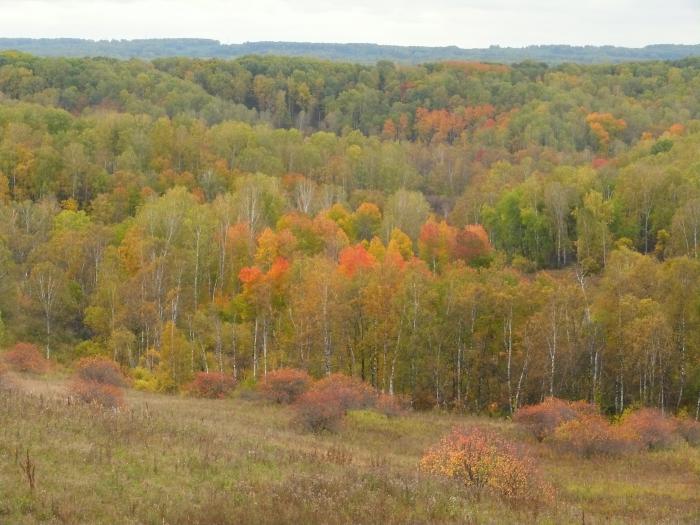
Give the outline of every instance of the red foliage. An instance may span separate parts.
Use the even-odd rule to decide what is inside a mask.
[[[295,405],[296,415],[296,421],[308,430],[315,432],[328,431],[336,431],[345,413],[340,403],[329,392],[324,391],[311,390],[301,395]]]
[[[259,386],[260,391],[264,397],[275,402],[287,404],[296,401],[296,399],[309,389],[312,379],[307,372],[298,369],[288,368],[282,368],[269,373]]]
[[[375,410],[389,417],[395,417],[401,415],[405,410],[408,404],[405,400],[398,396],[385,394],[380,394],[376,401]]]
[[[222,399],[230,395],[236,385],[235,379],[230,375],[218,372],[198,372],[195,376],[194,380],[185,386],[185,390],[195,397],[214,399]]]
[[[626,431],[635,436],[643,448],[650,450],[667,448],[673,444],[675,437],[676,426],[673,419],[665,417],[659,410],[651,408],[642,408],[625,415],[622,419],[620,424]]]
[[[571,452],[584,457],[590,457],[596,455],[617,455],[636,448],[635,436],[627,434],[624,429],[618,426],[610,424],[608,420],[598,414],[583,413],[575,419],[563,423],[555,431],[554,439],[559,448],[567,452]]]
[[[309,391],[300,396],[295,404],[297,419],[302,425],[312,431],[335,430],[347,411],[371,407],[375,405],[377,396],[374,390],[360,380],[343,374],[335,373],[315,383]]]
[[[12,369],[18,372],[26,372],[38,374],[42,374],[48,371],[49,364],[37,346],[29,343],[20,342],[16,344],[7,352],[3,355],[3,361]]]
[[[250,284],[258,281],[262,277],[263,273],[258,267],[252,266],[254,267],[245,267],[240,270],[239,274],[239,278],[243,284]]]
[[[124,398],[122,389],[114,385],[76,379],[71,385],[71,391],[74,396],[81,401],[89,404],[93,404],[105,408],[121,408],[124,404]]]
[[[685,418],[677,420],[677,433],[691,445],[694,446],[700,446],[700,422]]]
[[[349,277],[353,277],[357,272],[359,270],[373,267],[376,263],[376,259],[368,252],[363,245],[357,243],[357,245],[344,248],[340,253],[339,260],[339,271]]]
[[[468,225],[457,233],[454,245],[453,252],[455,258],[463,260],[468,263],[476,260],[485,258],[491,253],[492,249],[486,230],[479,224]]]
[[[118,364],[110,359],[102,357],[88,357],[80,360],[76,367],[76,378],[83,381],[93,382],[121,387],[125,386],[126,382]]]
[[[552,397],[548,397],[540,404],[526,406],[519,409],[514,416],[514,421],[528,429],[538,441],[542,441],[547,437],[552,435],[558,426],[563,423],[574,419],[580,414],[591,414],[599,412],[594,405],[581,401],[572,403],[567,401]]]
[[[554,489],[542,480],[534,461],[513,444],[495,433],[475,427],[470,429],[456,429],[438,444],[426,452],[421,460],[421,468],[427,472],[455,479],[463,483],[465,487],[476,491],[489,490],[512,503],[539,503],[551,501],[554,497]]]

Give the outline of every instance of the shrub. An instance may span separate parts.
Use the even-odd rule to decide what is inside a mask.
[[[676,422],[677,433],[691,445],[694,446],[700,446],[700,422],[687,418],[682,418]]]
[[[9,351],[4,354],[3,359],[8,366],[17,372],[41,374],[47,372],[49,365],[48,361],[44,357],[36,345],[21,342],[14,345]]]
[[[554,434],[554,440],[558,447],[564,451],[573,453],[587,458],[598,455],[617,455],[634,449],[636,444],[635,436],[626,433],[624,429],[616,425],[611,425],[607,419],[598,414],[584,414],[575,419],[562,423],[556,430]]]
[[[360,380],[343,374],[333,374],[313,384],[311,389],[299,397],[295,405],[297,415],[296,420],[305,428],[316,432],[326,430],[331,431],[336,430],[346,412],[352,410],[370,408],[375,405],[377,396],[374,390]]]
[[[192,395],[196,397],[212,399],[222,399],[230,395],[236,385],[236,382],[232,375],[218,372],[198,372],[195,376],[194,380],[185,386],[185,390]]]
[[[133,380],[133,388],[137,390],[149,392],[156,392],[158,388],[158,381],[156,376],[146,368],[141,367],[137,367],[131,370],[131,377]]]
[[[124,405],[123,390],[119,387],[114,385],[101,383],[94,381],[88,381],[80,379],[75,379],[71,385],[71,393],[78,399],[83,402],[106,408],[119,408]]]
[[[420,463],[421,469],[429,473],[443,476],[458,480],[466,487],[480,494],[483,490],[488,490],[512,503],[541,503],[551,501],[554,496],[553,488],[542,480],[533,460],[521,452],[515,445],[496,434],[477,427],[469,429],[455,429],[438,444],[427,451],[423,456]]]
[[[400,415],[404,412],[407,405],[403,399],[396,395],[380,394],[377,398],[375,407],[376,411],[389,417],[396,417]]]
[[[517,423],[528,429],[538,441],[542,441],[553,434],[558,426],[563,423],[574,419],[580,415],[591,414],[595,414],[599,411],[595,405],[582,401],[570,402],[552,397],[548,397],[543,402],[536,405],[531,405],[520,408],[516,413],[513,419]]]
[[[295,404],[296,416],[296,421],[306,429],[313,432],[332,431],[336,431],[346,411],[338,400],[329,390],[310,390],[299,397]]]
[[[88,382],[92,382],[119,387],[125,386],[126,382],[119,366],[116,362],[104,357],[86,357],[77,362],[75,375],[77,379]]]
[[[620,423],[624,430],[635,436],[642,448],[650,450],[661,449],[670,447],[674,443],[676,426],[673,420],[664,416],[659,410],[651,408],[643,408],[624,415]]]
[[[377,397],[376,391],[371,387],[359,379],[339,373],[334,373],[318,381],[312,386],[311,390],[320,393],[330,400],[338,404],[342,411],[370,408],[375,405]]]
[[[284,404],[293,403],[300,396],[309,389],[312,379],[307,372],[298,369],[288,368],[281,368],[268,374],[262,383],[258,387],[260,392],[265,398],[275,402]]]

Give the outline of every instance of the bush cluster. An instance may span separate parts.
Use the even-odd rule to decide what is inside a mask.
[[[3,362],[14,371],[24,373],[43,374],[47,372],[49,367],[49,363],[44,357],[42,353],[35,344],[19,342],[3,355]]]
[[[282,368],[269,373],[260,385],[259,390],[263,397],[276,403],[287,404],[295,402],[298,398],[308,390],[312,382],[311,376],[305,371],[292,368]]]
[[[219,372],[198,372],[193,381],[186,385],[185,390],[192,395],[196,397],[212,399],[224,399],[230,395],[236,385],[236,381],[232,375]]]
[[[107,358],[101,357],[89,357],[81,359],[77,364],[70,390],[74,397],[83,402],[105,408],[116,409],[124,406],[124,397],[123,388],[127,383],[117,363]]]
[[[534,460],[511,442],[492,432],[478,427],[467,429],[456,429],[424,454],[420,463],[421,469],[426,472],[458,480],[467,488],[474,491],[477,495],[486,490],[490,491],[511,503],[547,503],[554,499],[554,490],[552,486],[543,481]]]
[[[617,455],[638,450],[657,450],[671,447],[677,442],[683,439],[692,445],[700,445],[700,423],[687,419],[679,419],[665,416],[660,410],[652,408],[643,408],[626,412],[616,423],[612,423],[600,414],[596,406],[582,401],[570,402],[554,398],[549,398],[540,404],[524,407],[515,415],[514,420],[528,430],[539,441],[551,438],[551,442],[561,450],[585,457],[597,455]]]

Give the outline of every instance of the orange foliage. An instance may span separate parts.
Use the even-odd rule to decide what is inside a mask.
[[[484,429],[476,427],[469,429],[456,429],[438,444],[427,451],[421,459],[420,466],[426,472],[458,480],[467,488],[478,491],[488,490],[512,503],[538,503],[549,502],[554,499],[554,489],[542,480],[533,460],[521,452],[515,445],[496,434]]]
[[[340,253],[339,260],[339,271],[348,277],[352,277],[360,270],[373,267],[376,263],[376,259],[367,251],[363,245],[357,244],[358,245],[345,247]]]
[[[553,397],[548,397],[541,403],[534,405],[524,406],[517,411],[513,419],[517,423],[529,430],[538,441],[542,441],[553,434],[560,424],[573,420],[581,414],[594,414],[598,412],[597,407],[588,403],[581,401],[573,403]]]
[[[126,382],[118,364],[108,358],[98,357],[88,357],[80,360],[76,367],[76,378],[82,381],[93,382],[120,387],[125,386]]]
[[[620,132],[624,130],[627,126],[626,122],[621,119],[616,119],[611,113],[603,113],[593,112],[586,117],[586,121],[591,131],[596,137],[601,149],[606,149],[613,137]]]
[[[222,399],[230,395],[236,385],[236,381],[232,375],[218,372],[198,372],[192,382],[185,386],[185,390],[195,397],[214,399]]]
[[[257,267],[253,266],[254,267],[245,267],[240,270],[239,274],[239,278],[241,282],[247,285],[254,283],[258,281],[262,278],[263,274],[261,270]]]
[[[677,123],[669,127],[669,129],[667,130],[670,135],[678,136],[682,136],[685,132],[685,127],[683,124]]]
[[[627,451],[633,450],[636,446],[635,436],[628,433],[623,428],[610,424],[602,415],[585,413],[575,419],[562,423],[556,430],[554,436],[555,443],[564,451],[571,452],[587,458],[596,455],[617,455]]]
[[[259,390],[264,397],[275,402],[285,404],[294,402],[300,396],[308,390],[311,384],[312,380],[308,373],[303,370],[288,368],[281,368],[267,374],[263,381],[259,386]]]
[[[124,404],[124,398],[122,389],[116,386],[108,384],[104,384],[93,381],[87,381],[76,379],[71,385],[70,389],[73,395],[82,402],[99,406],[105,408],[121,408]]]
[[[468,263],[476,260],[485,258],[491,253],[492,249],[486,230],[480,224],[468,225],[462,230],[457,232],[453,250],[453,256],[458,259],[462,259]]]
[[[623,417],[620,424],[629,434],[635,436],[643,448],[650,450],[668,448],[673,444],[675,437],[676,426],[674,421],[670,418],[665,417],[658,409],[648,408],[643,408],[638,410],[630,412]]]
[[[36,345],[29,343],[19,342],[3,355],[3,361],[12,369],[18,372],[25,372],[38,374],[42,374],[48,371],[49,363],[44,357]]]

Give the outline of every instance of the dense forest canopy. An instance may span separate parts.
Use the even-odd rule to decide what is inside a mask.
[[[659,44],[636,48],[605,46],[535,45],[519,48],[495,46],[484,48],[463,49],[455,46],[435,47],[383,45],[364,43],[249,42],[239,44],[223,44],[216,40],[189,38],[119,40],[91,40],[72,38],[0,38],[0,50],[15,50],[45,56],[87,57],[96,56],[126,59],[133,58],[149,59],[171,57],[212,58],[229,59],[249,55],[271,55],[305,57],[363,63],[374,63],[384,60],[410,64],[417,64],[432,61],[459,60],[470,60],[509,63],[531,60],[555,64],[567,62],[580,63],[604,63],[647,60],[667,60],[680,59],[700,55],[700,45]]]
[[[145,383],[163,390],[176,390],[200,370],[220,370],[252,382],[279,366],[297,366],[318,376],[338,370],[358,376],[385,392],[408,395],[416,407],[452,406],[508,412],[548,395],[596,400],[612,413],[634,404],[695,412],[700,406],[700,159],[700,59],[604,65],[489,64],[456,60],[412,66],[383,61],[371,66],[301,58],[245,57],[234,60],[175,58],[121,61],[107,58],[44,58],[9,51],[0,55],[0,337],[5,346],[20,340],[40,343],[50,358],[68,363],[87,355],[110,355]]]

